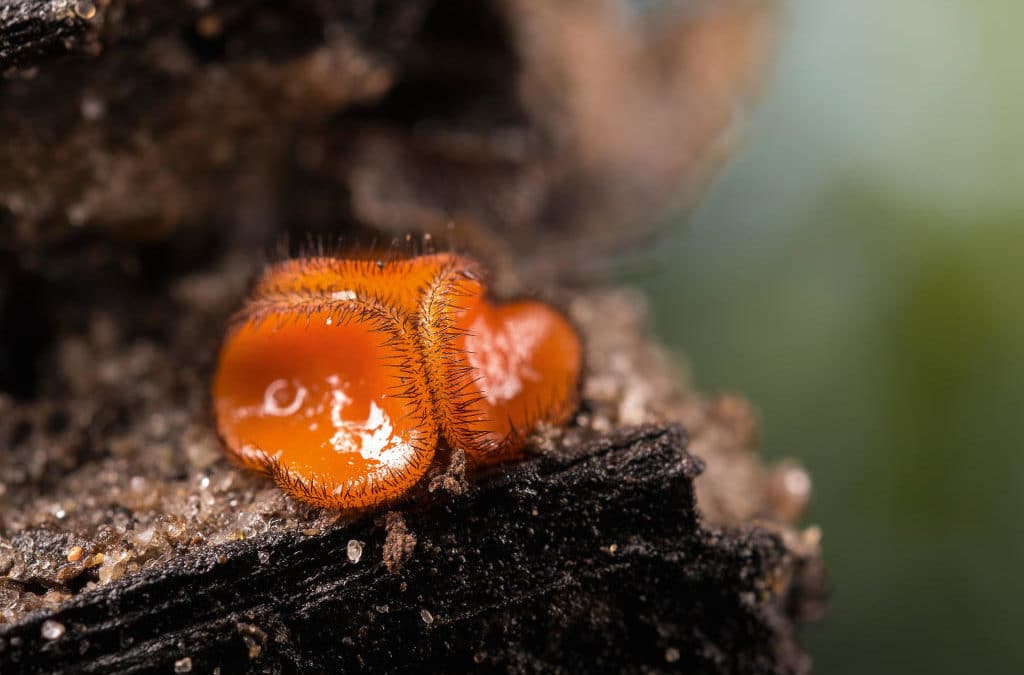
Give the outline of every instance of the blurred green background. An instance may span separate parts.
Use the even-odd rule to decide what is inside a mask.
[[[764,455],[800,457],[813,475],[816,491],[807,522],[821,524],[833,590],[831,616],[804,631],[819,673],[918,672],[1024,672],[1024,531],[1020,517],[1024,503],[1024,133],[1024,1],[944,2],[925,0],[794,0],[774,77],[748,120],[740,149],[698,211],[674,223],[656,272],[642,278],[653,300],[656,328],[667,343],[684,354],[700,388],[743,392],[761,410]]]

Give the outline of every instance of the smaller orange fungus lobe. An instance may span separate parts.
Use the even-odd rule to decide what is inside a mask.
[[[427,472],[440,441],[464,451],[469,462],[479,465],[517,457],[528,435],[540,423],[565,424],[575,409],[582,352],[576,332],[562,315],[543,303],[529,300],[497,305],[487,298],[477,264],[462,257],[440,253],[387,263],[320,257],[286,261],[269,267],[230,327],[221,350],[212,390],[218,430],[232,459],[249,468],[270,474],[280,487],[299,500],[322,506],[347,509],[373,506],[401,496]]]

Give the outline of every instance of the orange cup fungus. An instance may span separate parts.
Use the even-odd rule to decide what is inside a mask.
[[[471,464],[482,465],[519,456],[527,436],[540,422],[563,424],[571,417],[576,404],[582,350],[576,332],[562,315],[543,303],[528,300],[496,305],[487,298],[476,263],[447,253],[388,262],[317,257],[285,261],[267,268],[248,301],[233,320],[222,347],[212,389],[217,426],[229,456],[243,466],[270,474],[281,488],[299,500],[321,506],[347,509],[373,506],[401,496],[420,479],[432,464],[439,441],[464,451]]]

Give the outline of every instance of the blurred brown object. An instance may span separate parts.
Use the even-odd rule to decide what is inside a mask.
[[[187,229],[217,228],[234,248],[272,245],[283,222],[295,232],[333,236],[363,227],[400,236],[416,231],[447,235],[483,253],[512,250],[523,278],[549,280],[589,277],[608,255],[645,242],[658,215],[673,203],[689,203],[718,165],[733,134],[735,119],[771,51],[777,2],[762,0],[642,4],[601,0],[551,3],[517,0],[464,3],[423,0],[366,0],[355,3],[294,2],[286,7],[246,0],[215,4],[102,1],[17,3],[0,15],[0,120],[6,139],[0,147],[0,234],[7,250],[40,253],[87,235],[150,243]]]

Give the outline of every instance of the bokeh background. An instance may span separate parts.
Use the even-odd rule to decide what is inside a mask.
[[[819,673],[912,672],[1023,672],[1024,569],[1024,220],[1024,4],[1018,0],[939,2],[931,0],[793,0],[775,73],[747,121],[740,149],[696,213],[674,215],[656,261],[633,275],[651,294],[656,328],[665,341],[683,355],[699,388],[742,392],[758,405],[762,417],[763,451],[768,458],[799,457],[814,476],[815,496],[806,522],[821,524],[833,590],[831,616],[804,632]]]

